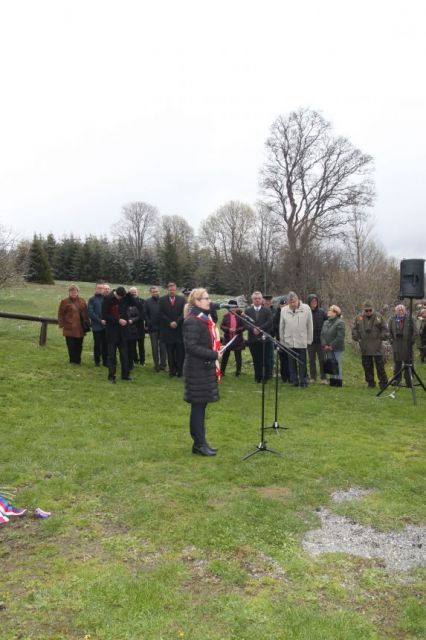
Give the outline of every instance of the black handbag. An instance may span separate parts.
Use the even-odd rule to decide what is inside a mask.
[[[81,323],[84,333],[87,333],[91,331],[90,321],[86,320],[84,320],[81,316]]]
[[[339,372],[339,366],[336,358],[333,352],[332,354],[327,355],[325,360],[324,361],[324,373],[332,375],[337,375]]]

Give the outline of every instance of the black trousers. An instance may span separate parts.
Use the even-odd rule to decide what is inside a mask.
[[[281,378],[283,382],[287,382],[290,380],[289,365],[289,356],[286,352],[282,351],[281,350],[279,354],[280,360],[280,372]]]
[[[69,362],[75,364],[81,364],[81,356],[83,344],[83,337],[72,337],[66,336],[66,341],[69,357]]]
[[[206,443],[205,432],[205,414],[207,403],[191,403],[190,424],[190,433],[194,443],[194,445],[198,447],[203,445]]]
[[[236,370],[236,374],[241,374],[242,360],[241,350],[236,350],[232,352],[234,352],[235,356]],[[225,374],[226,367],[232,350],[226,349],[222,356],[221,365],[221,370],[222,374]]]
[[[401,371],[403,364],[407,364],[402,361],[396,361],[395,359],[394,364],[394,376],[398,376],[396,378],[396,382],[400,383],[401,379],[401,375],[399,372]],[[406,368],[404,372],[405,383],[407,387],[411,387],[411,380],[408,367]]]
[[[102,359],[102,365],[107,365],[108,352],[108,348],[106,338],[106,333],[104,329],[97,331],[93,331],[94,349],[93,348],[94,358],[95,364],[99,365]]]
[[[135,342],[135,357],[134,362],[142,364],[145,364],[145,344],[144,340],[145,336],[138,338]]]
[[[132,369],[135,362],[136,363],[145,364],[145,354],[144,339],[133,339],[128,341],[128,352],[129,368]]]
[[[164,369],[166,368],[167,351],[166,346],[159,338],[159,332],[151,332],[150,335],[151,346],[152,356],[155,368],[158,370],[159,368]]]
[[[387,384],[388,380],[384,364],[384,359],[382,355],[373,356],[371,355],[362,355],[362,363],[364,370],[365,375],[365,379],[369,386],[375,386],[374,369],[374,363],[375,363],[377,374],[379,381],[380,387],[383,387]]]
[[[270,379],[272,376],[274,361],[274,347],[272,342],[268,339],[265,344],[265,373],[266,379]]]
[[[320,372],[320,377],[322,380],[326,379],[324,372],[324,355],[321,343],[313,343],[310,345],[308,345],[309,365],[310,373],[310,377],[313,381],[317,379],[317,375],[316,358],[318,359],[319,368]]]
[[[129,377],[128,347],[127,341],[120,340],[116,341],[108,342],[108,379],[115,379],[117,362],[116,356],[117,348],[119,351],[121,371],[121,378],[125,379]]]
[[[166,343],[169,372],[170,375],[175,375],[182,376],[183,365],[184,359],[184,346],[182,342],[178,342],[174,343]]]
[[[307,349],[296,348],[292,348],[292,350],[297,353],[300,361],[300,364],[289,355],[289,362],[290,384],[299,384],[303,385],[307,384]]]
[[[257,342],[252,342],[249,346],[252,357],[254,368],[254,374],[256,382],[261,382],[263,377],[263,345],[265,344],[262,340]],[[266,361],[264,365],[266,366]],[[265,367],[265,373],[266,369]],[[266,377],[266,372],[265,376]]]

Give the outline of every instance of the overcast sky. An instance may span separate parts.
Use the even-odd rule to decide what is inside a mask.
[[[26,238],[34,232],[78,235],[107,234],[120,215],[121,205],[139,199],[157,206],[162,214],[182,214],[196,230],[200,221],[231,198],[254,204],[259,197],[258,173],[264,159],[264,143],[274,118],[303,106],[318,110],[353,144],[374,157],[377,198],[374,209],[376,234],[388,252],[398,258],[425,257],[426,99],[426,10],[421,0],[381,3],[372,1],[308,0],[299,3],[282,0],[175,1],[109,0],[22,0],[1,3],[0,30],[1,96],[0,105],[0,221]]]

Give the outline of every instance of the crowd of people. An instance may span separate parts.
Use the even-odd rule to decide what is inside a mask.
[[[186,289],[178,295],[176,284],[171,281],[167,286],[168,294],[161,296],[159,286],[151,286],[149,299],[139,298],[137,287],[111,289],[107,283],[97,282],[94,294],[87,303],[79,294],[79,287],[73,283],[69,288],[68,297],[60,301],[58,320],[66,341],[70,363],[80,365],[84,337],[88,330],[92,330],[94,365],[108,367],[108,381],[115,384],[117,367],[117,351],[119,355],[121,380],[131,380],[130,372],[136,364],[145,366],[145,335],[149,335],[153,365],[156,372],[168,371],[169,376],[182,377],[185,357],[183,329],[185,310],[190,291]],[[221,375],[225,375],[231,353],[235,359],[235,376],[240,376],[242,371],[242,352],[247,346],[251,355],[255,382],[271,379],[274,365],[274,345],[270,340],[262,340],[263,331],[278,340],[288,349],[279,353],[279,370],[282,381],[295,386],[305,387],[318,381],[336,386],[343,386],[342,356],[345,346],[345,325],[340,307],[332,304],[327,311],[321,308],[317,294],[310,294],[305,305],[293,291],[272,303],[272,296],[255,291],[248,306],[239,306],[237,300],[228,300],[230,309],[223,317],[220,323],[223,344],[232,343],[224,352],[221,362]],[[388,383],[383,352],[383,343],[390,340],[394,357],[394,374],[398,372],[410,356],[417,341],[421,360],[424,361],[426,352],[426,305],[422,304],[416,308],[417,318],[410,319],[404,304],[398,304],[389,321],[366,300],[352,324],[352,340],[358,343],[366,382],[369,387],[376,387],[375,372],[379,386],[383,388]],[[217,304],[209,302],[209,314],[214,322],[218,323]],[[326,374],[332,370],[336,370],[328,380]]]
[[[160,296],[159,286],[151,286],[149,299],[140,298],[136,287],[111,289],[107,283],[97,282],[94,294],[87,303],[79,294],[78,286],[73,284],[59,306],[58,320],[66,341],[70,363],[80,365],[84,336],[92,330],[94,365],[108,368],[107,380],[112,384],[116,383],[118,351],[121,381],[131,381],[131,370],[137,365],[145,366],[145,334],[149,334],[153,366],[156,372],[168,371],[169,377],[185,377],[185,398],[191,405],[190,430],[193,441],[193,452],[214,456],[217,451],[206,443],[204,423],[206,404],[217,399],[217,381],[226,374],[231,352],[235,359],[235,376],[240,377],[242,370],[242,351],[248,346],[252,359],[255,383],[262,384],[273,376],[275,353],[278,373],[284,383],[303,388],[316,381],[336,387],[343,386],[343,356],[346,326],[339,306],[332,304],[324,311],[316,294],[309,295],[305,304],[293,290],[278,299],[274,307],[272,296],[256,291],[251,295],[251,304],[243,306],[233,299],[226,306],[230,307],[217,327],[219,304],[211,301],[205,289],[185,290],[178,295],[175,282],[168,282],[166,295]],[[417,318],[412,318],[403,304],[398,304],[388,321],[366,300],[352,324],[352,340],[359,345],[366,384],[371,388],[376,387],[375,371],[381,390],[388,384],[383,352],[383,342],[391,341],[394,361],[394,384],[401,384],[401,371],[404,371],[406,386],[412,385],[410,370],[402,365],[412,361],[414,346],[417,341],[422,362],[426,353],[426,304],[417,309]],[[275,338],[285,347],[274,350],[274,343],[268,336]]]

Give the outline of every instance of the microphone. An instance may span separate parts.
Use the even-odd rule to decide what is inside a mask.
[[[256,326],[256,324],[255,320],[251,318],[251,317],[244,313],[242,315],[244,319],[250,323],[251,324]]]
[[[225,309],[234,309],[239,308],[239,304],[230,304],[222,302],[211,301],[211,306],[214,310]]]

